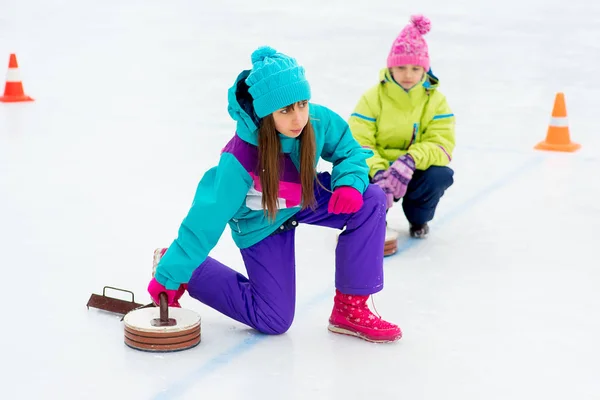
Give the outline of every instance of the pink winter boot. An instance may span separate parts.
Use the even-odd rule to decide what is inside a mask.
[[[154,250],[153,261],[152,277],[154,278],[157,266],[161,259],[169,248],[158,248]],[[187,289],[187,284],[182,284],[177,291],[172,307],[181,307],[178,301],[183,295]]]
[[[328,328],[331,332],[355,336],[371,342],[381,343],[398,341],[402,336],[402,332],[398,326],[388,322],[373,314],[369,309],[366,303],[369,296],[351,295],[344,294],[337,290],[336,291],[333,310],[329,320],[329,326]]]

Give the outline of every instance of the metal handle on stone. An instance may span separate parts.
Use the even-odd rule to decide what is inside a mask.
[[[162,292],[159,294],[159,298],[160,304],[159,303],[160,311],[160,320],[161,324],[168,324],[169,320],[168,309],[168,296],[166,292]]]

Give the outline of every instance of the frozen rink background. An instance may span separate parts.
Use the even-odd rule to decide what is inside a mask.
[[[598,258],[600,218],[600,133],[598,129],[600,4],[586,0],[428,1],[424,2],[313,0],[299,2],[243,1],[84,1],[0,0],[0,75],[11,52],[16,52],[26,93],[36,99],[35,103],[0,104],[0,224],[3,372],[0,377],[3,399],[354,399],[366,398],[431,399],[596,399],[600,397],[600,265]],[[216,163],[219,152],[236,128],[227,112],[226,93],[240,70],[249,68],[251,51],[267,44],[295,57],[306,67],[315,103],[325,104],[347,119],[361,94],[375,83],[393,40],[413,13],[423,13],[433,21],[428,40],[433,69],[457,118],[457,145],[454,157],[455,182],[441,201],[427,241],[409,240],[400,206],[391,211],[391,225],[402,230],[399,254],[385,260],[385,289],[373,298],[379,314],[402,327],[404,339],[393,345],[377,345],[329,333],[326,328],[332,305],[336,231],[303,225],[297,232],[297,314],[289,333],[276,337],[262,336],[185,296],[181,304],[202,315],[202,344],[187,352],[157,355],[128,349],[123,343],[123,326],[117,316],[85,308],[89,296],[108,284],[133,290],[137,301],[146,303],[153,248],[170,244],[189,207],[200,175]],[[572,139],[584,147],[575,154],[536,152],[532,146],[544,139],[556,91],[564,91]],[[227,228],[212,255],[242,272],[244,267]]]

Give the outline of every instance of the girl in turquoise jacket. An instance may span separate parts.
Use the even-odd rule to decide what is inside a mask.
[[[447,166],[451,161],[455,143],[455,119],[444,95],[438,91],[438,80],[431,71],[427,44],[423,37],[430,29],[430,21],[424,16],[411,16],[411,22],[401,32],[394,42],[387,60],[387,68],[382,69],[379,76],[379,83],[364,94],[350,117],[349,124],[354,136],[361,145],[374,151],[374,155],[367,160],[371,181],[381,187],[386,194],[388,208],[401,199],[404,212],[409,222],[410,235],[414,237],[425,237],[429,231],[428,222],[432,220],[437,206],[446,189],[453,184],[453,171]]]
[[[229,91],[229,113],[238,125],[235,134],[222,150],[218,165],[207,171],[200,181],[190,210],[180,226],[178,235],[169,248],[156,250],[153,278],[147,288],[154,302],[158,302],[159,293],[166,292],[171,306],[179,306],[178,300],[187,290],[192,297],[240,322],[268,334],[280,334],[287,331],[293,321],[295,308],[295,227],[304,223],[343,229],[336,250],[336,289],[328,330],[378,342],[396,341],[402,336],[399,327],[372,314],[366,304],[368,296],[383,289],[383,258],[381,253],[385,232],[385,195],[377,186],[369,183],[366,160],[373,153],[361,147],[353,137],[346,122],[337,114],[325,107],[307,102],[312,95],[303,69],[295,60],[269,47],[261,47],[252,54],[253,69],[242,71]],[[219,239],[228,224],[234,240],[240,249],[247,272],[247,277],[211,258],[209,253]],[[320,157],[333,164],[332,173],[316,173],[315,168]]]

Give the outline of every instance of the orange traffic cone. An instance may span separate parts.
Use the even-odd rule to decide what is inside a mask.
[[[545,141],[539,143],[533,148],[540,150],[558,151],[567,152],[574,152],[581,148],[580,144],[571,142],[564,96],[564,93],[559,92],[556,95],[553,109]]]
[[[6,83],[5,87],[4,94],[0,99],[1,102],[16,102],[33,101],[33,99],[24,93],[23,85],[20,79],[19,74],[17,59],[15,54],[10,54],[9,64],[6,79]]]

